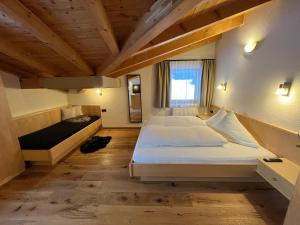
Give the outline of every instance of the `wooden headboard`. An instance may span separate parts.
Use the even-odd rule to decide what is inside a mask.
[[[82,111],[84,115],[94,115],[101,116],[101,107],[98,105],[82,105]]]
[[[295,146],[300,144],[300,140],[297,133],[281,128],[274,126],[240,114],[236,114],[241,123],[242,123],[255,138],[259,143],[260,145],[276,154],[281,157],[285,157],[299,165],[300,165],[300,148]],[[218,111],[219,107],[213,106],[213,109],[215,112]]]
[[[20,116],[18,117],[14,117],[13,120],[14,129],[18,137],[31,133],[44,128],[52,125],[61,121],[61,110],[62,106],[57,108],[49,109],[50,110],[45,110]],[[82,111],[84,115],[96,115],[101,116],[101,109],[99,105],[82,105]]]

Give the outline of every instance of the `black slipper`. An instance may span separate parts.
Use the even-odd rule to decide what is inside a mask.
[[[80,147],[80,151],[83,153],[91,153],[96,151],[102,148],[105,148],[106,146],[110,141],[112,137],[111,136],[103,137],[95,136],[89,139]]]

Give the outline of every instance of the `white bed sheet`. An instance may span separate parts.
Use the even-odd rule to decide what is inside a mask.
[[[249,147],[234,143],[229,142],[223,146],[213,147],[197,147],[199,146],[191,147],[154,147],[148,146],[146,147],[141,144],[141,133],[136,144],[132,159],[136,163],[170,164],[236,164],[257,165],[257,158],[270,157],[276,157],[276,155],[263,147],[255,148]],[[202,120],[196,117],[188,116],[153,116],[146,122],[141,130],[146,129],[148,125],[175,126],[184,126],[188,127],[200,125],[201,126],[206,126],[205,120]]]
[[[257,165],[257,159],[263,157],[277,157],[273,153],[261,147],[259,148],[252,148],[229,142],[221,147],[142,147],[137,143],[132,158],[135,163],[142,163],[165,164],[238,164]]]

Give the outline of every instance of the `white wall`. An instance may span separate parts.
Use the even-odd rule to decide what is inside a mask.
[[[129,124],[128,106],[128,100],[127,85],[126,76],[120,77],[121,83],[121,88],[106,88],[102,89],[102,96],[99,96],[96,91],[96,89],[89,89],[85,90],[81,93],[68,93],[68,102],[75,105],[80,104],[85,104],[90,105],[97,104],[101,105],[101,108],[108,110],[102,114],[103,127],[121,127],[140,126],[140,124],[130,123]],[[143,116],[144,120],[148,118],[151,114],[152,110],[152,99],[153,75],[152,66],[149,66],[134,72],[132,74],[141,74],[141,92]]]
[[[228,90],[224,92],[215,89],[214,104],[220,106],[224,106],[237,112],[242,113],[251,117],[292,131],[300,131],[300,46],[299,42],[300,38],[300,1],[294,0],[275,0],[255,11],[249,14],[246,18],[245,25],[240,28],[224,34],[222,39],[217,43],[217,66],[216,85],[225,81],[228,81]],[[291,92],[289,97],[279,97],[274,94],[279,84],[289,80],[293,80]],[[250,40],[256,40],[261,42],[257,49],[248,56],[243,51],[243,46]]]
[[[6,73],[7,72],[0,71],[0,75],[2,76],[7,98],[9,105],[12,117],[14,117],[30,113],[48,109],[66,105],[68,104],[67,97],[66,93],[60,91],[44,89],[20,89],[20,85],[18,77],[14,75]]]
[[[180,54],[173,57],[170,59],[214,59],[215,57],[215,43],[210,43],[212,44],[208,44],[199,48],[194,49],[185,53]]]
[[[128,97],[126,80],[126,76],[120,77],[121,81],[121,88],[106,88],[102,90],[102,96],[97,95],[96,90],[90,89],[78,94],[74,93],[68,93],[68,103],[76,105],[77,104],[100,104],[102,108],[107,109],[107,112],[103,113],[102,114],[103,127],[120,127],[141,126],[141,124],[129,123],[128,108]],[[163,110],[155,109],[153,106],[155,87],[153,71],[154,71],[153,66],[147,66],[130,74],[141,74],[141,90],[142,102],[143,120],[147,120],[152,114],[162,113],[163,114],[168,114],[170,110]],[[215,58],[215,44],[213,43],[193,50],[189,52],[182,54],[172,58],[173,59],[196,59]]]

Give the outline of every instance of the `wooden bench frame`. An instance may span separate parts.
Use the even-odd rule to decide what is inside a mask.
[[[22,150],[24,160],[34,162],[34,164],[47,164],[54,165],[82,143],[98,131],[101,125],[101,119],[99,119],[94,122],[86,127],[82,129],[68,138],[56,145],[50,149],[32,150]]]
[[[101,118],[91,124],[77,132],[68,138],[56,145],[50,149],[30,150],[22,150],[24,161],[29,161],[35,164],[50,165],[54,165],[91,136],[97,132],[100,128],[102,124]],[[61,108],[56,108],[29,114],[14,118],[13,119],[15,131],[19,137],[33,132],[44,128],[52,125],[61,121]],[[82,111],[84,115],[94,115],[101,116],[101,109],[99,105],[82,105]]]

